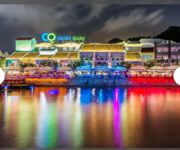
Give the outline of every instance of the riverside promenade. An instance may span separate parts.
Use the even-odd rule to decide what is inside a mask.
[[[141,76],[135,77],[111,77],[103,76],[85,77],[81,77],[75,76],[77,77],[69,78],[43,78],[32,78],[26,77],[28,78],[22,77],[6,78],[6,79],[2,85],[0,86],[4,86],[6,85],[9,87],[27,87],[32,85],[37,86],[71,86],[90,87],[104,86],[107,87],[117,86],[126,87],[142,87],[155,86],[162,87],[160,86],[169,87],[176,87],[177,85],[174,80],[173,77],[145,77]]]

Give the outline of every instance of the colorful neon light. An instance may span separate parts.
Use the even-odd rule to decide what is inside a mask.
[[[80,41],[84,42],[85,40],[85,36],[78,36],[64,35],[58,35],[58,36],[54,33],[48,33],[46,32],[42,34],[41,37],[42,41],[47,42],[53,43],[57,41]]]

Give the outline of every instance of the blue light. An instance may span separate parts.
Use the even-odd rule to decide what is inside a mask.
[[[90,88],[84,88],[82,89],[81,90],[81,96],[80,100],[81,104],[90,104],[92,99],[92,89]]]
[[[6,84],[3,86],[6,91],[9,87],[9,86],[10,85]]]
[[[125,92],[124,88],[120,88],[119,91],[119,97],[120,103],[124,103],[125,98],[124,94]]]
[[[66,36],[58,36],[57,39],[59,41],[67,41],[70,40],[68,41],[72,40],[72,36],[64,35]]]
[[[103,90],[101,88],[99,91],[99,103],[103,103]]]
[[[34,85],[31,85],[29,88],[31,91],[32,93],[34,90]]]
[[[46,32],[42,34],[41,37],[42,41],[47,42],[48,42],[48,37],[47,39],[48,33]]]
[[[50,95],[58,95],[59,94],[59,90],[57,89],[51,89],[53,90],[49,90],[48,93]]]

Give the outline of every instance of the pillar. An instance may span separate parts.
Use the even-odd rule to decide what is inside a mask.
[[[108,56],[108,67],[111,68],[112,68],[112,64],[111,53],[109,51]]]
[[[93,69],[95,66],[95,60],[96,62],[95,52],[93,52],[93,56],[92,67]]]
[[[171,41],[169,39],[168,44],[168,61],[171,66]]]

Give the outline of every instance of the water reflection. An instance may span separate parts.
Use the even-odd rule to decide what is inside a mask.
[[[141,147],[176,147],[180,146],[180,127],[180,88],[62,88],[37,87],[30,90],[17,90],[1,92],[0,111],[0,141],[0,147],[16,147],[20,148],[27,147],[47,148],[66,147]]]

